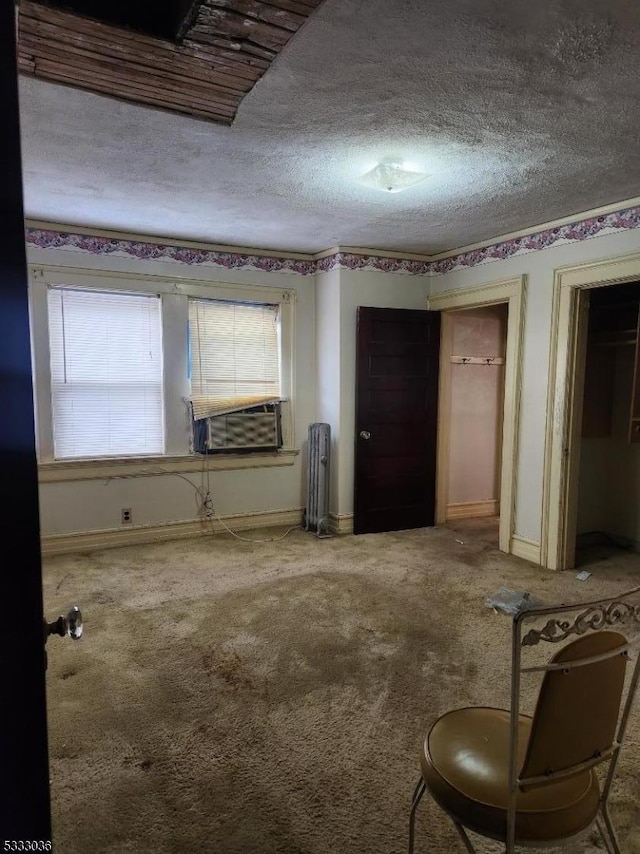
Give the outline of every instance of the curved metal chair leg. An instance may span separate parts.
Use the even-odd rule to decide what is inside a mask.
[[[469,854],[476,854],[471,842],[463,826],[458,823],[454,821],[454,824]]]
[[[608,854],[615,854],[615,853],[612,847],[608,831],[599,815],[596,819],[596,826],[600,836],[604,844],[605,849]]]
[[[422,776],[417,783],[413,794],[409,822],[409,831],[408,854],[413,854],[414,842],[415,813],[418,805],[423,796],[426,789],[426,785]]]
[[[605,826],[608,832],[608,838],[613,854],[621,854],[616,832],[610,817],[606,801],[602,806],[601,811]]]

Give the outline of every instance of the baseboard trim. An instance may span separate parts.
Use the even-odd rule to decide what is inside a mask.
[[[338,514],[330,513],[329,518],[329,528],[331,533],[340,535],[353,533],[353,514]]]
[[[515,556],[539,565],[541,564],[541,544],[537,542],[515,535],[511,537],[511,553]]]
[[[158,525],[144,525],[113,529],[42,536],[41,541],[42,556],[47,556],[89,551],[202,536],[225,532],[225,525],[233,531],[249,530],[258,528],[279,526],[294,527],[302,525],[302,508],[298,509],[269,511],[232,515],[206,520],[190,520],[165,523]]]
[[[477,502],[454,503],[446,505],[446,520],[450,520],[491,516],[498,516],[500,503],[499,500],[484,500]]]

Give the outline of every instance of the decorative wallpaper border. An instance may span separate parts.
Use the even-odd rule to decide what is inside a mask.
[[[161,260],[193,265],[205,265],[233,269],[250,269],[264,272],[289,273],[306,276],[338,269],[399,273],[411,275],[437,275],[548,248],[554,245],[586,240],[601,234],[640,228],[640,207],[632,207],[504,241],[434,261],[393,258],[382,255],[352,253],[339,251],[319,259],[297,259],[239,252],[231,252],[176,246],[169,244],[96,236],[27,227],[26,240],[28,245],[40,248],[78,251],[96,255],[112,255],[134,257],[141,260]]]
[[[141,260],[152,260],[171,261],[191,265],[206,265],[222,267],[226,269],[240,269],[249,268],[266,272],[287,272],[302,275],[313,275],[316,271],[316,262],[311,259],[296,259],[238,252],[228,252],[177,246],[166,244],[89,235],[40,229],[26,228],[27,244],[44,249],[72,250],[98,255],[113,255],[134,257]]]
[[[430,272],[434,275],[446,273],[456,269],[469,268],[492,261],[503,260],[514,256],[548,248],[558,243],[567,243],[586,240],[599,235],[604,231],[611,233],[640,227],[640,207],[633,207],[563,225],[465,252],[430,263]]]
[[[403,273],[413,275],[427,275],[431,273],[432,262],[382,256],[370,254],[358,254],[339,251],[314,262],[316,267],[316,272],[329,272],[335,269],[343,269],[363,271],[373,271],[393,273]]]

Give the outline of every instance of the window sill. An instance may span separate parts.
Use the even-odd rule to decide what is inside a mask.
[[[48,483],[123,477],[135,477],[156,476],[168,473],[198,473],[204,470],[214,471],[247,469],[277,466],[289,466],[294,464],[295,458],[299,453],[299,449],[284,449],[278,452],[240,454],[210,455],[206,457],[199,455],[167,456],[120,458],[46,462],[38,465],[38,483]]]

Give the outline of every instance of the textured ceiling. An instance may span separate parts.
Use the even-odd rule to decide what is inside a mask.
[[[432,254],[640,195],[640,4],[631,0],[348,0],[325,0],[243,101],[231,127],[131,105],[94,94],[26,78],[20,81],[26,216],[37,219],[258,248],[316,252],[337,244]],[[403,157],[432,176],[407,192],[387,194],[358,185],[356,178],[383,157]]]

